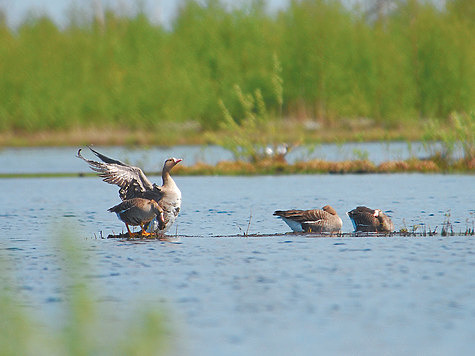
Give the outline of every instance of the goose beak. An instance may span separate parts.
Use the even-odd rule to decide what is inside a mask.
[[[174,159],[175,163],[176,164],[177,164],[183,160],[184,159]]]

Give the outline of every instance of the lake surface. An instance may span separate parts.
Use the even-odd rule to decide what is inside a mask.
[[[310,208],[331,204],[343,219],[343,232],[350,232],[353,227],[344,213],[361,204],[386,211],[393,219],[396,229],[423,224],[439,230],[448,213],[457,233],[473,223],[475,208],[475,177],[466,175],[391,174],[387,175],[323,175],[236,177],[177,177],[176,181],[183,193],[182,212],[169,233],[178,235],[172,242],[99,239],[95,237],[125,230],[123,224],[106,210],[119,202],[116,187],[103,183],[98,177],[0,179],[2,202],[0,213],[0,258],[7,256],[9,263],[5,273],[13,275],[18,285],[18,296],[43,319],[53,323],[69,292],[68,286],[61,286],[61,250],[55,242],[63,228],[71,232],[78,242],[78,247],[92,267],[83,274],[98,288],[95,297],[103,305],[114,310],[114,320],[125,318],[139,306],[148,305],[163,307],[170,312],[175,336],[171,355],[271,355],[338,354],[393,355],[410,354],[443,355],[472,355],[475,345],[475,238],[462,236],[447,237],[313,238],[287,233],[290,229],[272,214],[275,209]],[[247,229],[251,215],[249,234],[278,234],[270,237],[235,237]],[[160,177],[149,177],[159,184]]]

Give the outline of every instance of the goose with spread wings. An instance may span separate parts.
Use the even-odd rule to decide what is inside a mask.
[[[181,206],[181,192],[170,174],[171,169],[183,159],[170,158],[165,161],[162,172],[163,185],[159,186],[149,180],[140,168],[126,164],[118,160],[113,159],[102,154],[88,146],[88,147],[102,162],[87,159],[81,155],[82,148],[78,150],[77,157],[85,161],[93,171],[98,172],[105,182],[119,186],[119,196],[124,201],[136,198],[142,198],[156,201],[163,211],[163,222],[159,223],[156,219],[152,220],[147,230],[162,233],[166,232],[175,221],[179,213]]]

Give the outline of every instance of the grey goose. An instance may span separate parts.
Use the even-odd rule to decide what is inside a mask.
[[[273,215],[280,217],[294,232],[308,232],[323,233],[327,232],[331,233],[340,231],[342,226],[342,221],[334,209],[334,208],[329,205],[325,205],[322,209],[300,210],[295,210],[275,211]]]
[[[351,221],[352,221],[355,232],[377,232],[388,233],[394,231],[394,227],[393,223],[389,217],[379,209],[371,209],[367,207],[363,206],[359,206],[352,210],[347,213]]]
[[[164,220],[163,210],[154,199],[133,198],[123,201],[117,205],[108,209],[108,211],[116,213],[117,217],[123,222],[125,223],[130,238],[136,234],[131,232],[129,225],[134,226],[141,226],[141,236],[147,236],[151,234],[145,231],[144,226],[155,218],[162,229],[165,221]]]
[[[147,230],[162,233],[166,232],[175,221],[179,213],[181,206],[181,192],[170,174],[171,169],[183,159],[170,158],[165,161],[162,171],[162,178],[163,184],[159,186],[148,179],[141,169],[111,158],[100,153],[88,146],[88,147],[102,162],[95,161],[84,158],[81,154],[81,149],[78,150],[77,157],[85,161],[93,171],[98,172],[105,182],[119,186],[119,196],[123,201],[135,198],[154,199],[163,211],[163,217],[164,221],[162,225],[155,219],[152,220]]]

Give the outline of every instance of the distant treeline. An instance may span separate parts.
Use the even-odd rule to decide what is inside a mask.
[[[21,130],[29,131],[91,126],[155,128],[160,122],[197,120],[205,128],[216,128],[223,116],[219,103],[220,98],[235,117],[239,117],[240,107],[233,88],[237,83],[245,94],[260,89],[269,112],[286,117],[311,118],[334,121],[340,118],[370,117],[387,126],[427,117],[444,119],[453,111],[465,112],[475,109],[475,14],[472,0],[449,0],[443,9],[429,3],[412,0],[393,2],[396,6],[375,16],[343,6],[340,2],[331,0],[293,1],[277,14],[269,14],[262,0],[230,9],[220,1],[209,0],[203,5],[191,0],[183,2],[170,28],[151,23],[147,15],[140,11],[126,15],[106,10],[101,18],[73,10],[67,26],[60,27],[47,17],[28,18],[17,28],[8,28],[4,15],[0,25],[0,131]],[[283,109],[275,91],[275,57],[280,61],[283,83]]]

